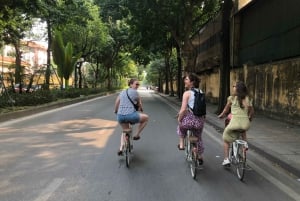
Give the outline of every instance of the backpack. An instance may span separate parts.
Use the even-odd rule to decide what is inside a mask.
[[[205,94],[201,92],[194,89],[190,89],[194,92],[195,99],[194,100],[194,105],[193,109],[190,108],[195,116],[202,116],[206,115],[206,105]]]

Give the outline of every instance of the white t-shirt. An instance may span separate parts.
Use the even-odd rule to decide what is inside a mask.
[[[133,102],[135,104],[137,103],[139,95],[138,94],[137,90],[130,88],[127,89],[129,90],[123,90],[119,95],[120,98],[120,102],[118,110],[118,114],[124,115],[129,114],[130,114],[136,111],[133,105],[129,99],[128,98],[129,95],[130,98]],[[126,91],[128,91],[128,95],[127,97],[127,95]]]

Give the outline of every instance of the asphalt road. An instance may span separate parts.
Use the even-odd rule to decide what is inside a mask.
[[[123,158],[116,155],[119,146],[121,129],[117,123],[113,108],[116,95],[107,96],[94,99],[30,116],[6,122],[0,124],[0,201],[141,201],[233,201],[237,200],[252,201],[262,200],[279,201],[300,200],[298,190],[292,188],[291,183],[280,175],[277,170],[272,170],[272,165],[265,168],[264,159],[260,158],[253,153],[249,158],[250,169],[246,173],[245,182],[239,181],[233,171],[224,169],[221,165],[223,155],[220,136],[214,128],[207,124],[204,130],[203,136],[205,143],[204,168],[198,175],[197,180],[192,180],[183,152],[177,150],[176,119],[174,118],[178,110],[175,105],[170,105],[158,95],[150,91],[139,91],[143,99],[145,112],[151,117],[139,141],[134,141],[134,149],[131,166],[127,169]]]

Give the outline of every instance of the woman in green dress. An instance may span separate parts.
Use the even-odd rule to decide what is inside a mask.
[[[231,111],[231,119],[229,123],[225,128],[223,133],[224,149],[224,160],[222,164],[224,166],[228,165],[230,162],[228,158],[229,144],[238,138],[240,134],[234,130],[248,130],[250,126],[250,122],[252,119],[254,111],[252,104],[252,100],[250,99],[246,85],[243,82],[239,81],[233,85],[233,94],[227,98],[227,103],[222,113],[218,115],[219,118],[223,118]],[[246,132],[242,136],[243,139],[246,140]]]

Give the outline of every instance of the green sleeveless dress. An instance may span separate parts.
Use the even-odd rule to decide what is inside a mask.
[[[241,129],[246,130],[248,130],[250,126],[250,122],[248,114],[248,107],[242,108],[239,106],[239,102],[238,101],[237,96],[229,96],[227,100],[227,101],[231,102],[231,110],[232,118],[229,123],[225,129],[223,133],[223,140],[227,142],[232,142],[238,138],[239,138],[240,133],[235,132],[235,130]],[[252,102],[249,98],[248,95],[245,99],[248,106],[252,106]]]

